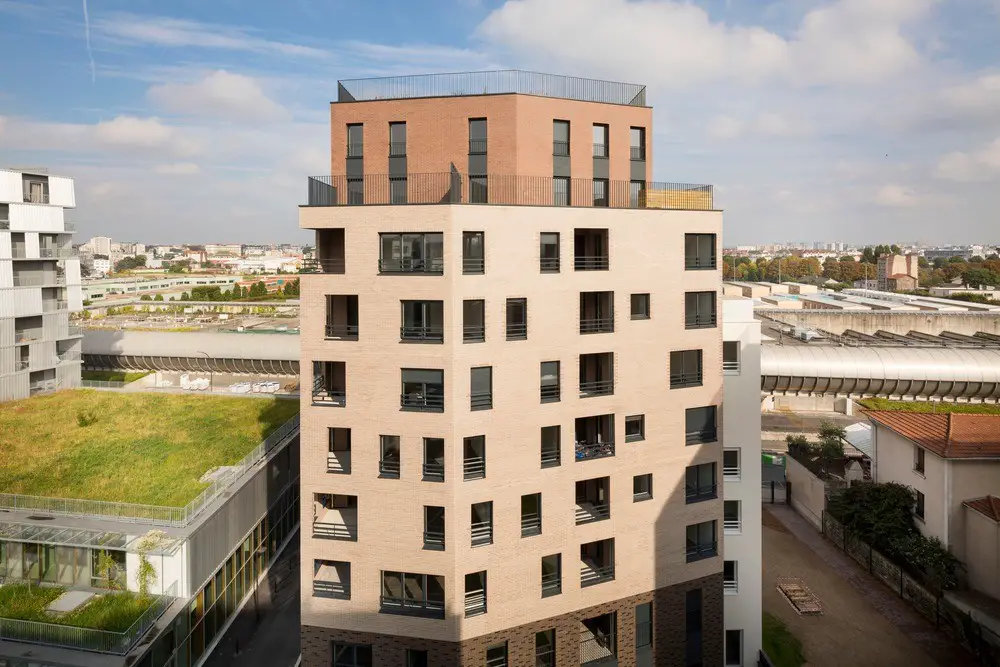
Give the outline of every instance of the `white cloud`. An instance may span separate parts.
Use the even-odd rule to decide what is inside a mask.
[[[255,79],[251,77],[219,70],[209,73],[195,83],[166,83],[152,86],[147,93],[147,97],[161,108],[179,114],[215,117],[227,120],[266,121],[286,119],[289,114],[282,106],[269,98]]]
[[[92,127],[97,143],[111,148],[147,150],[154,149],[166,149],[175,155],[188,156],[199,152],[199,146],[191,140],[180,136],[175,128],[165,125],[157,118],[140,118],[129,116],[119,116],[110,121],[103,121]]]
[[[936,175],[939,179],[957,182],[987,182],[1000,178],[1000,137],[978,151],[970,152],[953,151],[941,157],[937,165]]]
[[[970,82],[948,87],[943,92],[941,96],[944,102],[955,110],[973,113],[995,113],[1000,112],[1000,74],[986,74],[975,79]]]
[[[707,128],[708,135],[714,139],[724,140],[737,138],[745,131],[745,123],[727,115],[718,115],[709,121]]]
[[[775,113],[761,113],[749,121],[743,121],[727,115],[718,115],[709,121],[707,127],[707,133],[710,138],[718,140],[727,140],[741,138],[749,136],[772,137],[797,137],[809,134],[810,129],[805,123],[787,118]]]
[[[921,198],[912,187],[896,184],[888,184],[881,187],[875,194],[875,203],[888,207],[910,207],[915,206],[921,203]]]
[[[168,164],[155,165],[154,170],[157,174],[168,175],[194,175],[200,173],[200,166],[194,163],[172,163]]]

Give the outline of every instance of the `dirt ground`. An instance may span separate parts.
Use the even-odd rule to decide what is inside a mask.
[[[763,609],[784,621],[792,633],[801,640],[809,667],[841,667],[846,664],[855,667],[949,667],[935,662],[915,643],[867,602],[855,589],[764,509],[763,518]],[[777,589],[778,577],[798,577],[818,597],[824,611],[822,616],[800,616]]]

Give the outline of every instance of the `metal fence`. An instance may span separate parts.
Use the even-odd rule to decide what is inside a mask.
[[[412,205],[419,204],[480,204],[642,209],[714,210],[713,186],[702,184],[514,175],[497,174],[473,176],[454,172],[412,173],[402,176],[391,176],[387,174],[366,174],[362,176],[330,175],[308,177],[307,201],[309,206]]]
[[[106,389],[120,389],[126,386],[128,383],[121,381],[108,381],[86,380],[81,380],[81,387],[85,388]]]
[[[0,639],[30,643],[61,646],[72,649],[119,655],[124,655],[146,634],[176,597],[176,582],[168,590],[166,594],[154,597],[152,603],[126,631],[119,632],[42,622],[0,618]]]
[[[221,495],[233,481],[241,476],[260,461],[272,449],[297,433],[299,429],[299,416],[296,415],[269,435],[251,452],[235,465],[230,466],[193,500],[184,507],[173,507],[65,498],[54,498],[0,493],[0,509],[20,511],[30,511],[69,516],[84,516],[143,524],[178,527],[186,526],[198,516],[203,509]]]
[[[946,598],[929,590],[901,567],[850,532],[829,513],[824,511],[822,521],[824,536],[913,607],[923,616],[965,648],[985,667],[1000,667],[1000,636],[985,626],[978,623],[967,613],[956,606]]]

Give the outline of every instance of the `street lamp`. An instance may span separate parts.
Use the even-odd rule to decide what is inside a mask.
[[[214,377],[214,372],[212,366],[211,360],[211,356],[207,352],[201,351],[195,351],[199,354],[205,355],[208,364],[210,376],[210,383],[209,392],[213,391]]]

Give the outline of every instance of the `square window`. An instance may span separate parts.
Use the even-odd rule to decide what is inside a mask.
[[[633,477],[633,498],[634,502],[638,502],[652,499],[652,473],[638,475]]]
[[[508,651],[506,642],[491,646],[487,648],[486,655],[486,667],[507,667],[508,663],[507,656]]]
[[[671,351],[669,360],[670,388],[673,389],[702,386],[703,382],[703,355],[702,350],[683,350],[681,351]]]
[[[428,654],[428,650],[406,649],[406,667],[429,667]]]
[[[631,317],[633,320],[640,319],[650,319],[650,296],[647,292],[646,294],[631,294]]]
[[[625,418],[625,438],[626,442],[640,441],[645,439],[644,415],[632,415]]]

